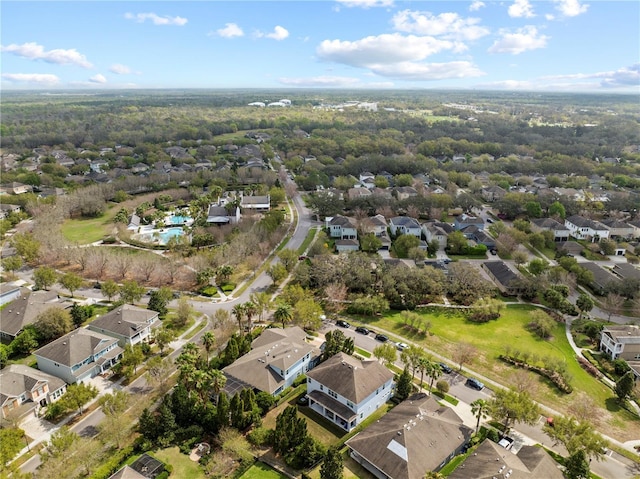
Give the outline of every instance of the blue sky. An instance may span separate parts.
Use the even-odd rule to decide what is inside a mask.
[[[380,0],[294,1],[139,1],[135,2],[103,1],[36,2],[3,0],[0,7],[1,19],[0,49],[1,89],[226,88],[498,89],[507,90],[640,92],[640,1],[599,0],[411,1]]]

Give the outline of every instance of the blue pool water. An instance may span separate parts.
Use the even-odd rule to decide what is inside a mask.
[[[176,215],[169,217],[169,223],[173,224],[174,225],[179,225],[186,224],[191,218],[188,216]]]
[[[181,236],[185,233],[184,232],[182,228],[169,228],[164,230],[164,231],[159,233],[160,239],[159,243],[164,245],[168,243],[171,238]]]

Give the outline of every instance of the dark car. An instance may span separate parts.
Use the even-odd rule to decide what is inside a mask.
[[[388,341],[388,337],[386,335],[382,334],[377,334],[375,337],[375,339],[381,342],[385,342]]]
[[[370,333],[369,329],[368,329],[365,327],[360,326],[355,328],[355,331],[362,334],[367,335]]]
[[[475,389],[480,390],[484,389],[484,384],[478,380],[474,378],[468,378],[466,382],[466,385]]]
[[[298,398],[297,403],[299,405],[304,406],[308,405],[308,397],[306,394]]]
[[[345,328],[349,328],[350,326],[350,325],[347,321],[341,320],[339,320],[335,323],[339,326]]]
[[[442,371],[447,374],[451,373],[453,371],[451,367],[446,364],[441,362],[439,365]]]

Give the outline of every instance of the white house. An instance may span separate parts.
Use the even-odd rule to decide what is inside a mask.
[[[554,241],[559,242],[564,242],[569,240],[570,230],[565,226],[552,218],[540,218],[531,220],[531,228],[533,232],[551,231],[554,236]]]
[[[326,227],[328,228],[330,237],[333,238],[339,238],[345,240],[349,239],[350,240],[357,239],[357,225],[355,219],[340,215],[333,217],[327,217],[325,220]]]
[[[155,311],[141,308],[131,305],[125,304],[92,321],[87,327],[90,330],[116,338],[121,347],[128,345],[134,345],[141,342],[148,342],[150,338],[152,329],[160,325],[159,313]]]
[[[436,221],[429,221],[422,224],[422,231],[425,237],[427,242],[437,241],[441,248],[445,247],[447,243],[448,235],[454,231],[454,228],[449,224],[444,222]]]
[[[309,399],[309,407],[345,430],[350,431],[385,403],[394,394],[394,374],[388,369],[377,361],[362,361],[344,353],[338,353],[315,368],[307,374],[307,395]]]
[[[242,195],[240,206],[244,210],[251,210],[261,212],[265,212],[270,210],[270,195],[262,196],[246,196]]]
[[[118,362],[122,357],[124,350],[118,346],[118,342],[115,338],[83,328],[79,328],[42,347],[34,352],[39,370],[60,378],[70,384],[84,381],[106,372]]]
[[[392,235],[397,236],[403,234],[407,234],[415,236],[421,238],[422,234],[422,230],[420,224],[414,218],[403,216],[399,216],[390,219],[389,226]]]
[[[318,348],[306,342],[306,332],[297,326],[284,329],[274,328],[267,329],[257,338],[252,343],[252,350],[239,358],[233,363],[222,370],[227,378],[225,390],[231,395],[244,387],[266,392],[275,396],[293,384],[294,380],[314,367],[321,354]]]
[[[578,215],[574,215],[565,219],[565,225],[570,231],[571,236],[577,239],[584,240],[589,240],[593,242],[600,241],[598,240],[609,238],[610,232],[608,228],[600,222],[588,219]]]

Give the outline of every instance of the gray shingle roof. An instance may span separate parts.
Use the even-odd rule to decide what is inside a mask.
[[[26,326],[33,323],[38,315],[49,308],[54,307],[66,308],[70,305],[58,302],[58,294],[54,291],[48,291],[42,290],[32,292],[24,288],[20,297],[16,299],[4,307],[0,320],[0,331],[8,334],[14,336]]]
[[[125,304],[92,321],[89,326],[91,328],[96,328],[107,331],[126,337],[131,337],[138,333],[140,330],[156,321],[158,317],[158,312],[133,306],[134,305]]]
[[[61,379],[25,365],[17,364],[10,364],[0,371],[0,395],[7,397],[18,397],[27,391],[31,391],[38,382],[44,382],[48,383],[50,392],[55,391],[65,385],[65,382]],[[4,400],[0,400],[0,403]]]
[[[34,355],[42,357],[63,365],[70,367],[83,361],[96,353],[117,342],[117,339],[84,328],[80,328],[73,331],[50,343],[35,351]]]

